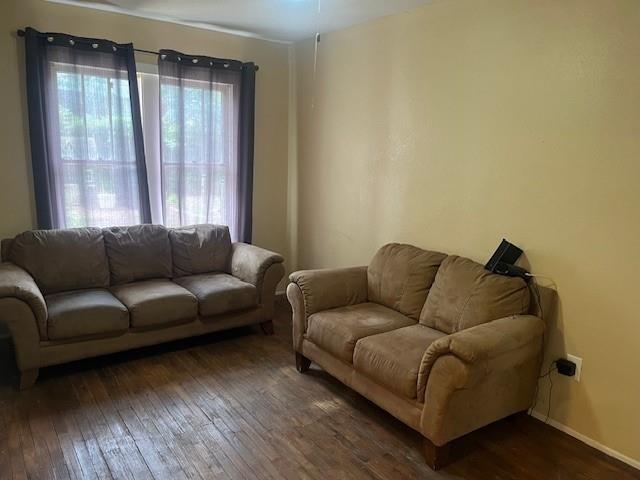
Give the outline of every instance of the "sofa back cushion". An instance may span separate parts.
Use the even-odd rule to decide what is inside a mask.
[[[170,278],[172,274],[172,267],[171,248],[167,229],[163,226],[146,224],[124,227],[113,227],[102,229],[111,273],[111,283],[115,285],[127,283],[139,280],[155,278]]]
[[[77,229],[51,230],[36,230],[24,232],[15,237],[11,244],[9,255],[11,261],[25,270],[32,276],[43,294],[48,294],[62,291],[89,288],[109,287],[109,267],[105,251],[102,231],[98,228],[79,228]]]
[[[483,266],[469,259],[457,256],[449,256],[442,263],[430,291],[420,317],[420,323],[449,334],[507,316],[528,313],[530,296],[526,283],[522,279],[504,276],[488,272]]]
[[[381,304],[397,311],[417,321],[441,262],[446,258],[446,254],[424,250],[410,245],[393,243],[381,247],[372,260],[367,270],[368,292],[369,301]]]
[[[175,276],[182,276],[213,272],[230,272],[231,240],[229,230],[227,226],[205,224],[171,229],[169,231],[173,263],[173,272]]]

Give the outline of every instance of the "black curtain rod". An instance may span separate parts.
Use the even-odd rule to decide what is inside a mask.
[[[159,52],[155,51],[142,49],[134,48],[134,51],[147,54],[159,56]],[[26,33],[24,29],[18,29],[17,32],[18,37],[24,37]],[[257,71],[259,70],[259,66],[255,64],[255,70]]]

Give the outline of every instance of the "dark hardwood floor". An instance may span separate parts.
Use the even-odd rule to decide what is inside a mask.
[[[0,349],[0,479],[77,478],[188,479],[192,478],[327,479],[545,479],[640,479],[639,472],[526,415],[512,417],[474,433],[454,443],[452,454],[457,461],[437,473],[426,467],[421,456],[419,435],[314,366],[304,376],[296,371],[290,340],[290,318],[286,306],[279,306],[275,336],[266,336],[258,329],[243,329],[43,370],[35,388],[22,392],[16,391],[17,374],[10,349],[4,344]]]

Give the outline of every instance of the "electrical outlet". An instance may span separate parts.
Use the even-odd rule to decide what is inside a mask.
[[[575,363],[576,367],[575,376],[574,374],[573,378],[575,381],[580,382],[581,373],[582,365],[582,358],[572,355],[568,354],[567,353],[566,358],[574,363]]]

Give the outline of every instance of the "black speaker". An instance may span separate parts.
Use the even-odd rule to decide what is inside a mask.
[[[529,273],[524,269],[514,265],[523,252],[520,248],[509,242],[504,238],[495,252],[485,266],[486,269],[494,273],[510,276],[519,277],[529,280],[529,277],[525,274]]]

